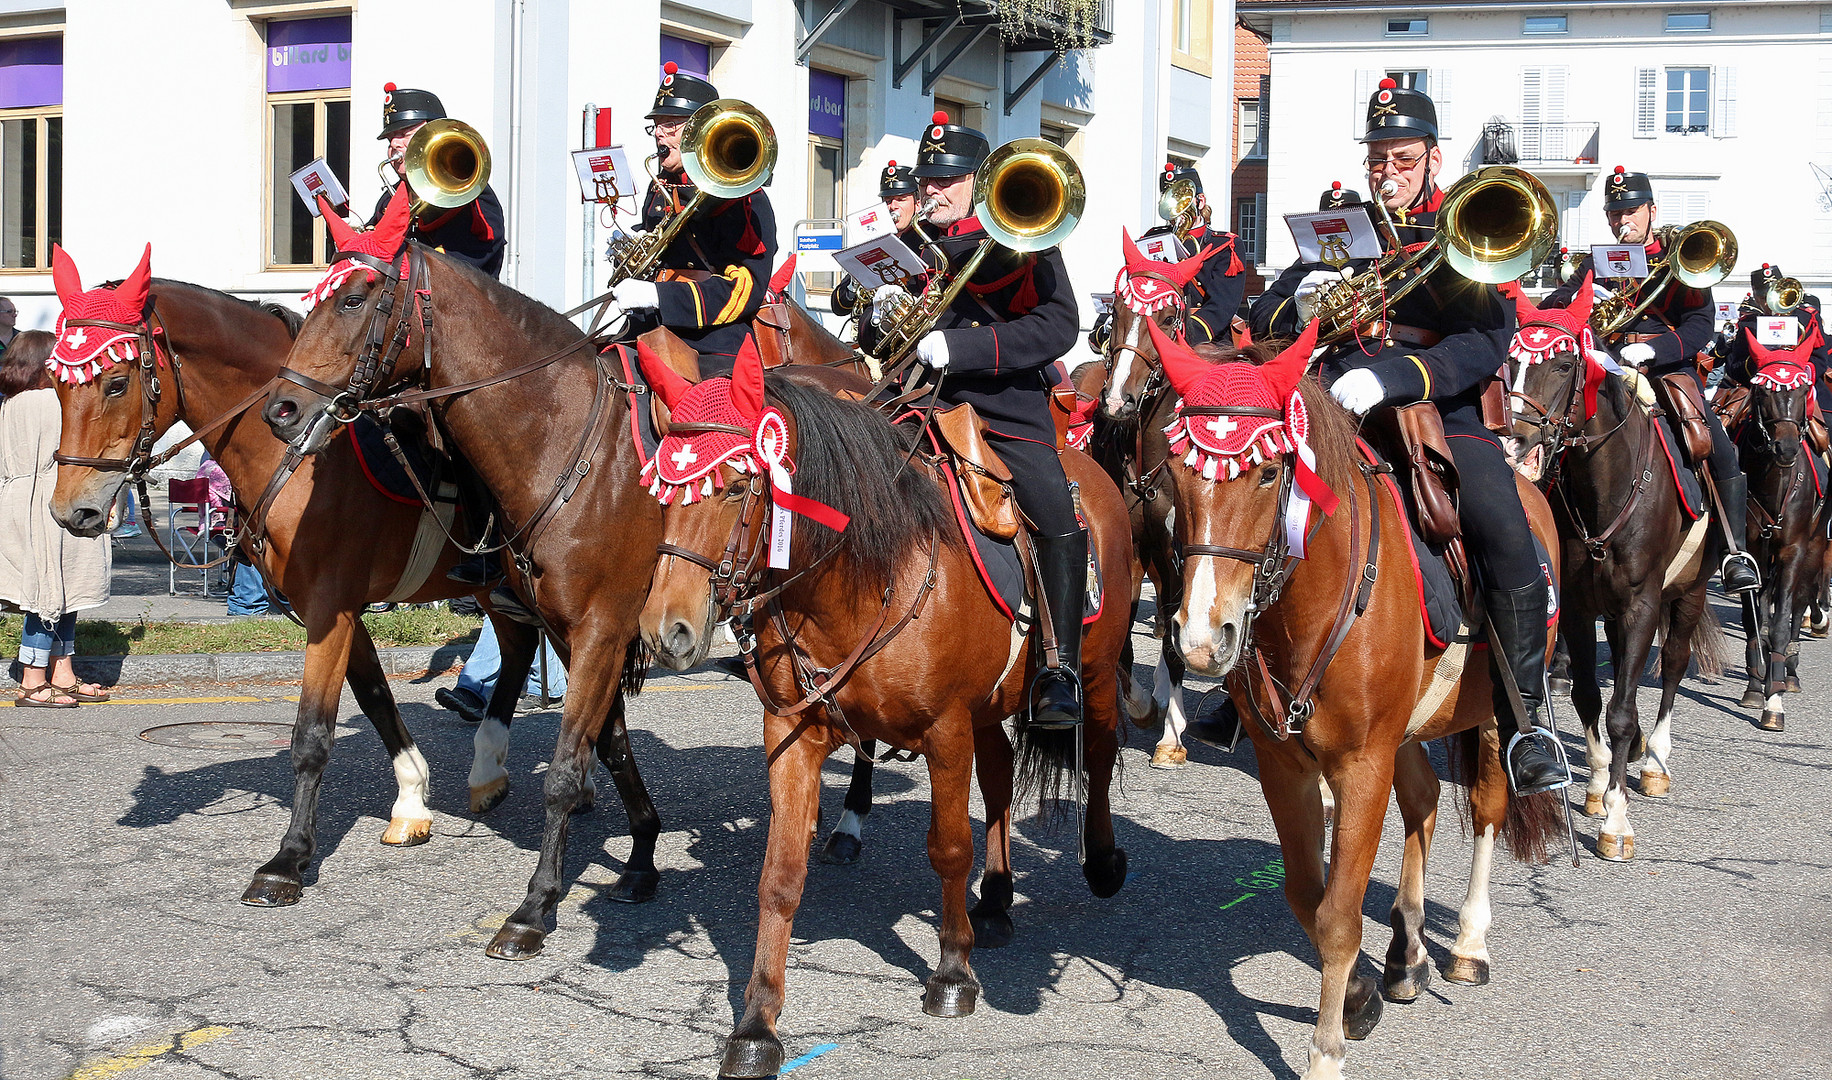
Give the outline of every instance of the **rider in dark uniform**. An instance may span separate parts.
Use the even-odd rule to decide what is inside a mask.
[[[1049,726],[1080,723],[1080,651],[1088,542],[1078,520],[1056,445],[1048,391],[1057,380],[1055,361],[1070,351],[1078,334],[1078,307],[1059,248],[1022,255],[996,245],[952,304],[914,348],[917,358],[941,381],[940,402],[944,407],[969,402],[986,423],[992,444],[1013,473],[1016,502],[1035,530],[1042,589],[1052,616],[1062,666],[1037,686],[1036,721]],[[927,225],[937,244],[920,252],[931,267],[939,265],[938,247],[951,267],[960,267],[986,237],[971,204],[976,172],[991,150],[986,137],[977,130],[949,123],[939,111],[922,135],[914,173],[924,198],[937,200]]]
[[[661,258],[661,271],[656,281],[629,280],[612,287],[617,306],[632,315],[628,336],[639,334],[660,325],[667,327],[700,352],[702,377],[728,374],[762,304],[778,252],[774,213],[767,193],[762,189],[732,200],[711,199],[702,204]],[[705,80],[679,71],[669,62],[647,118],[657,146],[658,172],[642,207],[643,230],[656,230],[670,213],[684,208],[694,195],[694,186],[683,170],[680,142],[685,121],[702,106],[720,97],[715,87]]]
[[[1189,228],[1187,241],[1180,237],[1175,240],[1178,259],[1186,259],[1204,251],[1213,251],[1184,292],[1188,313],[1184,323],[1184,336],[1189,345],[1212,344],[1230,346],[1234,343],[1229,331],[1239,312],[1246,285],[1245,268],[1238,255],[1237,236],[1209,229],[1210,210],[1198,171],[1169,161],[1157,176],[1161,195],[1178,181],[1189,180],[1195,188],[1194,224]],[[1089,335],[1090,346],[1104,354],[1110,330],[1111,312],[1101,313]],[[1159,224],[1140,235],[1140,243],[1155,237],[1174,235],[1176,222]]]
[[[918,205],[918,185],[910,167],[900,165],[893,159],[880,174],[879,196],[896,234],[907,241],[913,250],[920,248],[922,239],[911,234],[910,230]],[[852,316],[858,308],[860,297],[860,284],[848,275],[841,278],[830,298],[831,310],[837,315]]]
[[[1757,320],[1770,316],[1766,296],[1769,288],[1784,276],[1778,268],[1765,264],[1751,276],[1751,295],[1742,305],[1737,323],[1726,346],[1725,378],[1734,384],[1748,386],[1754,373],[1753,352],[1749,346],[1758,334]],[[1796,341],[1802,344],[1811,343],[1810,357],[1814,372],[1815,399],[1822,416],[1832,416],[1832,389],[1827,382],[1828,369],[1832,364],[1821,316],[1815,305],[1803,301],[1790,312],[1797,324]],[[1794,346],[1767,346],[1773,349],[1790,349]]]
[[[491,278],[499,277],[506,247],[506,228],[500,200],[488,184],[474,201],[453,208],[427,207],[410,225],[408,238],[468,264]],[[402,168],[400,154],[407,141],[424,123],[447,115],[437,95],[418,89],[398,89],[391,82],[385,86],[383,128],[377,139],[389,142],[390,159],[398,176]],[[381,219],[402,178],[382,194],[367,225],[373,228]]]
[[[1545,719],[1545,651],[1549,590],[1505,452],[1483,421],[1480,403],[1483,384],[1501,369],[1514,325],[1512,311],[1493,286],[1475,283],[1442,263],[1425,282],[1389,306],[1382,335],[1339,344],[1323,359],[1320,374],[1336,401],[1359,415],[1379,406],[1429,401],[1437,406],[1459,475],[1458,508],[1464,542],[1482,586],[1485,604],[1500,640],[1490,662],[1508,664],[1527,710],[1529,729],[1520,732],[1510,698],[1497,676],[1494,703],[1508,776],[1519,794],[1568,785],[1569,773]],[[1388,209],[1402,245],[1430,241],[1443,194],[1434,181],[1441,164],[1435,106],[1425,94],[1383,80],[1369,102],[1365,135],[1371,192]],[[1311,316],[1311,301],[1319,285],[1340,276],[1338,270],[1290,268],[1254,307],[1255,334],[1292,337]],[[1390,250],[1396,239],[1381,229],[1383,245]]]
[[[1711,343],[1715,330],[1715,307],[1710,289],[1693,289],[1675,281],[1669,284],[1630,328],[1602,342],[1623,364],[1657,376],[1683,372],[1698,381],[1697,356]],[[1748,552],[1745,504],[1748,485],[1737,452],[1713,409],[1703,410],[1713,440],[1709,463],[1719,504],[1715,509],[1729,531],[1730,550],[1719,569],[1724,587],[1730,593],[1752,592],[1760,587],[1759,572]],[[1650,264],[1662,254],[1661,243],[1653,231],[1657,210],[1649,177],[1617,166],[1605,185],[1605,211],[1613,234],[1622,244],[1644,244]],[[1578,287],[1595,268],[1590,256],[1583,257],[1569,280],[1546,298],[1542,307],[1568,307]],[[1593,287],[1602,295],[1626,293],[1633,298],[1644,282],[1595,276]],[[1669,412],[1670,425],[1679,421]]]

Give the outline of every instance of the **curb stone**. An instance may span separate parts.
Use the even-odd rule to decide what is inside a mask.
[[[298,681],[302,676],[305,653],[299,650],[249,653],[78,656],[73,663],[79,678],[109,686],[175,683],[217,684],[256,681]],[[471,643],[438,646],[381,648],[377,650],[383,671],[389,675],[444,674],[461,665],[470,654]],[[20,666],[15,662],[9,666],[13,679],[19,678]]]

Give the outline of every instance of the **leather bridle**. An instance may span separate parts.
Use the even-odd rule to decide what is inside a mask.
[[[350,378],[341,389],[284,366],[276,378],[302,387],[325,401],[325,413],[339,423],[351,423],[360,415],[375,389],[389,385],[397,364],[411,338],[414,310],[418,310],[424,371],[429,367],[433,319],[424,258],[417,243],[409,243],[396,263],[362,252],[339,251],[332,257],[332,265],[353,260],[369,271],[380,275],[390,283],[381,290],[369,318]],[[406,304],[404,311],[395,319],[396,306]],[[392,334],[388,333],[390,322],[395,323]]]
[[[1800,444],[1807,411],[1806,397],[1814,391],[1809,383],[1798,396],[1801,416],[1770,417],[1768,405],[1786,400],[1785,392],[1764,388],[1752,393],[1747,422],[1754,425],[1757,435],[1755,449],[1788,473],[1787,481],[1780,486],[1780,498],[1772,512],[1762,498],[1764,492],[1751,485],[1748,502],[1757,512],[1760,522],[1757,534],[1764,540],[1774,540],[1785,530],[1787,510],[1812,467],[1809,450]],[[1796,449],[1791,465],[1782,465],[1777,450],[1790,442]],[[1793,429],[1791,438],[1784,436],[1783,427]]]

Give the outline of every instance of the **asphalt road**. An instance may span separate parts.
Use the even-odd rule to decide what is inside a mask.
[[[378,740],[347,699],[320,817],[320,857],[296,908],[244,908],[236,897],[282,833],[293,788],[285,749],[270,742],[201,750],[155,745],[136,736],[153,725],[213,720],[291,723],[290,687],[132,690],[122,702],[65,712],[0,709],[0,1074],[13,1078],[389,1078],[710,1077],[740,1005],[753,951],[756,876],[769,818],[754,699],[746,684],[703,673],[658,678],[634,707],[635,749],[664,817],[661,894],[641,908],[604,900],[629,838],[610,786],[571,832],[569,890],[544,954],[520,965],[486,959],[482,946],[522,895],[539,838],[541,776],[558,718],[540,713],[517,723],[508,802],[479,821],[464,809],[471,728],[431,704],[432,684],[401,681],[394,687],[434,769],[432,842],[406,851],[379,845],[394,786]],[[1116,899],[1096,901],[1080,880],[1072,835],[1027,821],[1018,826],[1017,941],[973,956],[985,993],[976,1016],[940,1021],[920,1012],[921,985],[936,959],[937,882],[924,855],[927,782],[920,763],[882,765],[861,864],[811,867],[791,960],[782,1035],[797,1076],[898,1078],[1289,1077],[1302,1070],[1318,985],[1313,953],[1277,890],[1279,856],[1247,746],[1232,755],[1197,746],[1182,772],[1146,768],[1152,736],[1132,733],[1115,823],[1134,875]],[[1640,851],[1632,864],[1605,864],[1590,854],[1596,824],[1579,818],[1582,866],[1496,863],[1493,982],[1482,988],[1435,983],[1417,1004],[1389,1007],[1373,1037],[1350,1048],[1351,1077],[1797,1078],[1832,1075],[1828,1004],[1832,843],[1827,824],[1826,642],[1805,643],[1806,692],[1792,699],[1789,733],[1762,734],[1735,705],[1741,682],[1688,683],[1676,722],[1672,798],[1631,802]],[[1435,962],[1444,962],[1467,878],[1469,852],[1448,789],[1428,881],[1428,930]],[[1365,954],[1382,956],[1400,853],[1393,813],[1366,905]],[[824,823],[834,822],[849,760],[830,762]]]

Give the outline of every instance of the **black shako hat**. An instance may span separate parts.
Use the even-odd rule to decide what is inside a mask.
[[[1341,181],[1333,181],[1330,189],[1322,193],[1319,203],[1319,210],[1337,210],[1353,206],[1361,205],[1363,201],[1358,192],[1344,188]]]
[[[920,179],[958,176],[976,171],[990,153],[990,144],[984,134],[975,129],[951,124],[945,111],[935,111],[930,124],[920,140],[916,166],[912,171],[913,177]]]
[[[678,67],[672,60],[663,64],[664,73],[651,109],[645,118],[651,120],[662,118],[690,116],[702,106],[719,98],[718,91],[710,82],[696,76],[679,72]]]
[[[1158,186],[1161,194],[1178,181],[1187,180],[1193,184],[1196,193],[1200,195],[1204,193],[1201,179],[1198,172],[1194,168],[1180,165],[1173,161],[1167,161],[1158,178]]]
[[[918,187],[910,166],[901,166],[892,159],[881,173],[878,193],[881,200],[888,200],[894,197],[906,195],[916,195]]]
[[[1624,210],[1654,202],[1654,195],[1650,180],[1646,174],[1627,172],[1623,166],[1617,165],[1605,184],[1604,210]]]
[[[1781,280],[1784,275],[1779,267],[1764,262],[1759,270],[1752,272],[1750,280],[1752,294],[1761,297],[1770,286]]]
[[[391,82],[384,85],[383,116],[383,127],[377,139],[382,140],[424,122],[445,118],[447,114],[439,98],[431,92],[417,89],[401,89]]]
[[[1368,103],[1366,129],[1359,141],[1364,143],[1390,139],[1411,138],[1428,138],[1436,141],[1438,135],[1438,122],[1435,106],[1430,97],[1420,91],[1399,87],[1393,79],[1383,78]]]

